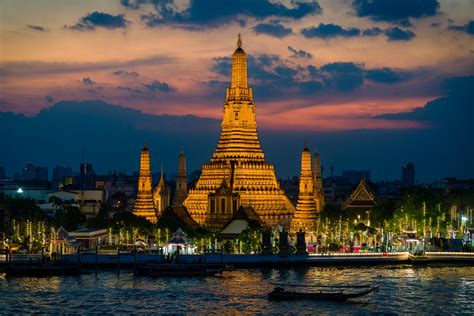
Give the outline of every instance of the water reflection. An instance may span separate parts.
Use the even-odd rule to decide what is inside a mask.
[[[0,274],[1,313],[79,313],[89,311],[96,313],[188,313],[199,312],[209,314],[236,313],[288,313],[309,314],[320,313],[324,314],[357,313],[441,313],[457,313],[474,314],[474,304],[472,300],[474,288],[474,267],[416,268],[409,266],[365,268],[340,268],[316,267],[285,269],[264,268],[260,269],[244,269],[227,272],[220,277],[182,279],[176,278],[151,279],[147,278],[134,278],[131,272],[124,271],[118,278],[114,272],[99,272],[97,278],[94,274],[77,277],[56,277],[40,279],[30,278],[7,279]],[[361,284],[369,283],[380,286],[381,292],[353,302],[339,303],[303,301],[297,302],[276,302],[268,301],[266,295],[273,287],[273,283],[298,284],[320,284],[325,285],[354,283]]]

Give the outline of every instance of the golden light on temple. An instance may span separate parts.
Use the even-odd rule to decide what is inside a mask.
[[[154,223],[158,220],[157,219],[153,197],[152,190],[152,181],[150,165],[150,152],[146,144],[145,144],[141,152],[140,161],[140,169],[138,181],[138,190],[133,212],[135,215],[144,217],[148,220]]]
[[[312,170],[311,154],[306,145],[302,151],[301,162],[301,167],[299,183],[299,195],[295,213],[292,220],[292,230],[314,231],[316,223],[318,212],[315,195],[315,185],[318,185],[315,179],[315,174]]]
[[[252,88],[248,86],[247,77],[247,58],[239,35],[236,49],[232,57],[232,73],[231,84],[226,91],[220,137],[216,148],[209,163],[203,164],[202,173],[194,188],[190,190],[187,199],[183,202],[193,219],[199,224],[212,230],[219,230],[229,221],[240,206],[251,206],[266,225],[271,227],[278,224],[288,229],[295,209],[276,179],[273,165],[267,162],[261,148],[257,131],[256,112],[256,107],[253,99]]]

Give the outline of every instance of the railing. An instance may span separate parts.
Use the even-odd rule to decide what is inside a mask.
[[[369,252],[349,253],[344,253],[340,252],[342,253],[311,253],[308,255],[313,256],[348,256],[346,257],[355,256],[390,256],[405,255],[409,253],[407,252]]]

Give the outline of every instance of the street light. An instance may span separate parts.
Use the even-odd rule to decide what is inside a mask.
[[[22,188],[21,187],[17,189],[17,193],[20,194],[24,192]]]

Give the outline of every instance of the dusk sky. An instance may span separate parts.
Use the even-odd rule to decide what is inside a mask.
[[[254,87],[259,129],[264,132],[297,132],[334,133],[363,130],[400,132],[433,129],[436,121],[397,114],[411,111],[462,86],[474,76],[474,6],[472,0],[331,0],[259,1],[165,0],[39,1],[8,0],[0,2],[0,112],[14,112],[32,116],[62,100],[99,100],[139,110],[149,114],[190,115],[220,119],[226,87],[230,79],[230,57],[236,47],[237,33],[242,35],[243,46],[249,57],[249,81]],[[472,124],[472,94],[468,94],[467,113],[456,113]],[[467,146],[473,137],[467,134],[467,142],[456,143],[452,146]],[[465,177],[474,176],[472,166],[466,166]],[[417,160],[414,153],[399,161]],[[400,165],[393,165],[395,171],[386,176],[398,174]],[[465,81],[451,78],[464,77]],[[326,158],[336,154],[328,152]],[[292,169],[282,174],[292,174]],[[455,160],[447,163],[460,164]],[[470,133],[473,128],[462,131]]]

